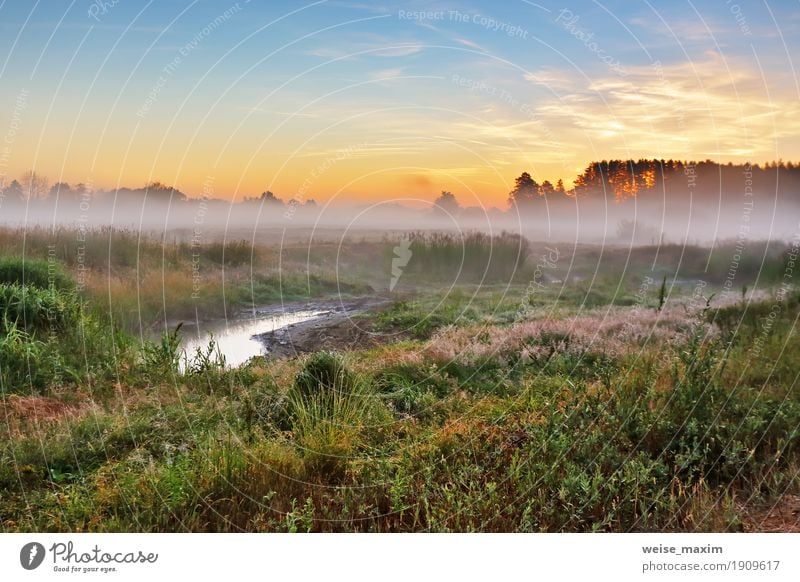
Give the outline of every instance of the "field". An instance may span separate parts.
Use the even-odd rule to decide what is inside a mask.
[[[85,232],[63,229],[0,230],[0,527],[4,531],[372,531],[624,532],[629,531],[798,531],[795,513],[800,505],[800,399],[798,391],[800,293],[792,280],[798,248],[790,243],[721,243],[713,248],[679,246],[606,247],[535,242],[508,234],[405,232],[282,236],[279,231],[194,245],[188,233],[158,236],[106,229]],[[236,315],[285,301],[369,296],[387,298],[387,306],[353,319],[362,337],[351,349],[321,349],[293,358],[255,358],[239,368],[225,367],[212,346],[192,354],[182,353],[180,322]]]

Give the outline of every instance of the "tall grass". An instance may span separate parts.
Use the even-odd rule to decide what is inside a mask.
[[[340,354],[321,352],[311,356],[305,363],[295,378],[288,400],[293,435],[314,471],[326,475],[332,480],[340,479],[349,459],[364,443],[363,433],[368,426],[377,421],[376,402],[366,382],[357,374],[350,371]]]
[[[449,282],[481,282],[492,283],[512,281],[519,273],[527,258],[529,247],[528,241],[518,235],[506,232],[493,236],[478,232],[462,234],[417,232],[408,235],[410,255],[407,265],[403,269],[403,277],[424,281]],[[386,264],[390,265],[398,242],[385,246]]]
[[[27,285],[44,289],[53,289],[61,291],[67,291],[75,288],[74,282],[62,269],[60,263],[54,260],[10,258],[0,258],[0,284],[10,284]]]
[[[112,374],[115,366],[122,362],[118,359],[130,344],[128,338],[103,324],[89,314],[84,303],[74,290],[60,290],[54,286],[43,288],[27,284],[1,283],[0,288],[0,386],[4,392],[37,392],[68,385],[76,385],[92,381],[96,375]]]

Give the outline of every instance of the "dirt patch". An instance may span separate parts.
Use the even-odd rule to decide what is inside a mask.
[[[284,358],[321,350],[350,350],[367,348],[385,343],[387,335],[376,332],[370,314],[392,303],[388,298],[372,297],[338,302],[318,302],[308,304],[306,308],[312,310],[329,310],[324,315],[309,321],[295,324],[267,333],[255,336],[264,346],[269,357]]]
[[[785,495],[776,502],[762,511],[752,511],[745,520],[744,527],[745,531],[750,532],[775,533],[800,533],[800,496],[792,495]]]

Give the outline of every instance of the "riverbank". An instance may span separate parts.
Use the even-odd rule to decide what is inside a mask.
[[[381,343],[381,335],[375,333],[361,316],[390,305],[392,300],[385,297],[365,297],[355,299],[328,301],[316,301],[303,304],[302,309],[309,311],[322,311],[323,313],[312,319],[296,323],[254,336],[261,344],[269,357],[279,358],[294,357],[301,354],[322,350],[342,350],[361,349]]]

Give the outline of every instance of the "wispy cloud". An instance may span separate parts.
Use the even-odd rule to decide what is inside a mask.
[[[574,87],[575,83],[575,79],[565,71],[561,69],[547,67],[524,74],[524,78],[529,82],[547,87],[554,90],[565,90]]]
[[[371,79],[380,80],[385,80],[394,79],[399,77],[403,75],[405,68],[403,67],[398,67],[396,68],[390,68],[375,70],[368,73],[368,75]]]
[[[297,112],[279,111],[271,110],[259,107],[238,107],[239,110],[251,113],[263,113],[286,117],[292,117],[315,118],[319,116],[309,113]]]
[[[717,53],[707,53],[703,60],[660,66],[631,67],[629,76],[622,78],[615,76],[596,78],[587,86],[575,82],[564,90],[559,99],[551,99],[537,107],[536,114],[549,125],[561,128],[565,132],[583,134],[583,139],[600,140],[603,148],[635,152],[639,155],[659,155],[680,157],[749,156],[756,158],[774,157],[776,139],[782,137],[796,139],[800,132],[800,105],[792,95],[775,90],[773,78],[768,95],[758,71],[741,59],[729,60],[730,71]],[[567,139],[581,139],[580,135],[571,135]]]
[[[453,40],[457,43],[472,49],[477,50],[484,52],[490,52],[488,49],[477,43],[469,39],[461,37],[455,37]]]
[[[697,18],[669,18],[664,15],[664,22],[656,16],[650,14],[646,16],[638,16],[628,19],[634,31],[640,31],[648,36],[655,35],[673,40],[677,38],[683,42],[707,42],[723,38],[736,32],[732,27],[723,27],[706,19],[704,21]]]
[[[424,44],[414,39],[404,39],[390,38],[375,34],[363,35],[358,39],[338,43],[334,46],[326,46],[314,48],[305,53],[309,55],[327,59],[357,58],[362,57],[384,57],[393,58],[410,56],[421,52],[424,48]]]

